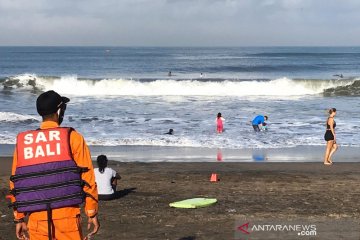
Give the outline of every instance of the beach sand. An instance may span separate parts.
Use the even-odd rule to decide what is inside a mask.
[[[99,218],[102,226],[95,239],[180,239],[184,240],[199,239],[248,239],[240,237],[237,227],[242,224],[244,219],[252,220],[257,219],[277,219],[288,220],[301,218],[309,223],[317,221],[325,223],[323,231],[328,232],[335,231],[338,235],[341,230],[336,230],[338,223],[326,224],[331,221],[344,221],[357,222],[360,216],[359,204],[360,190],[359,186],[360,178],[360,163],[336,163],[330,167],[324,166],[321,162],[317,163],[227,163],[221,162],[203,163],[130,163],[111,161],[109,165],[121,174],[122,178],[118,187],[121,192],[121,197],[115,200],[106,202],[100,202],[100,209]],[[11,157],[0,158],[0,192],[1,196],[0,215],[0,239],[15,239],[15,228],[11,210],[7,209],[4,198],[8,190],[8,180],[11,162]],[[209,207],[198,209],[175,209],[169,207],[169,203],[176,201],[194,197],[201,197],[218,198],[218,203]],[[220,181],[212,183],[208,181],[212,172],[219,175]],[[316,239],[343,239],[341,237],[330,238],[318,232]],[[345,231],[345,236],[357,235],[358,227],[350,231]],[[262,238],[250,239],[271,239],[270,237]]]

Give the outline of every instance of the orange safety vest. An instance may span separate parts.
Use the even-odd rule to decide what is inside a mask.
[[[17,144],[16,146],[18,159],[15,174],[10,179],[14,184],[14,189],[11,190],[17,201],[11,204],[18,212],[32,212],[79,205],[84,201],[85,195],[83,190],[84,182],[81,178],[81,173],[88,170],[83,168],[78,167],[73,159],[70,147],[70,134],[73,129],[60,127],[47,129],[27,131],[20,133],[17,137]]]

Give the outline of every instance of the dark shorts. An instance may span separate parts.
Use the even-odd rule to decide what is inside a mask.
[[[325,141],[329,141],[334,140],[334,137],[331,131],[329,130],[327,130],[324,136]]]
[[[103,195],[99,194],[98,197],[99,200],[102,201],[107,201],[112,200],[116,198],[116,193],[112,193],[114,194]]]
[[[116,185],[111,184],[113,185],[112,186],[114,193],[112,194],[98,194],[98,199],[104,201],[112,200],[116,198],[117,196]],[[112,178],[111,181],[112,181],[116,178]]]
[[[252,124],[254,131],[259,132],[260,130],[259,126],[257,125],[253,125]]]

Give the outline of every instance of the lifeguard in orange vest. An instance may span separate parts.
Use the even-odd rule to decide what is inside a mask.
[[[21,239],[40,240],[54,239],[63,240],[83,240],[80,221],[80,209],[79,204],[84,203],[85,212],[88,217],[88,226],[93,225],[93,229],[87,236],[91,236],[97,233],[100,225],[98,219],[98,195],[92,162],[89,150],[82,135],[71,128],[59,127],[63,120],[66,104],[70,101],[67,97],[62,97],[54,91],[48,91],[41,94],[36,101],[37,110],[43,119],[39,130],[32,130],[20,133],[17,138],[16,148],[14,152],[12,171],[12,175],[10,179],[10,189],[13,196],[11,200],[14,211],[14,222],[16,226],[16,238]],[[28,217],[27,224],[24,218]]]

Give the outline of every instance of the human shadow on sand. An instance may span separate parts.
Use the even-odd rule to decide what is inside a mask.
[[[128,188],[118,191],[116,191],[115,195],[115,199],[118,199],[124,197],[133,192],[136,192],[134,191],[138,188]]]
[[[189,236],[187,237],[183,237],[177,240],[194,240],[197,238],[194,236]]]
[[[135,192],[136,188],[128,188],[118,191],[117,190],[115,194],[110,196],[106,196],[102,195],[101,197],[99,194],[99,200],[102,201],[107,201],[119,199],[124,197],[133,192]]]

